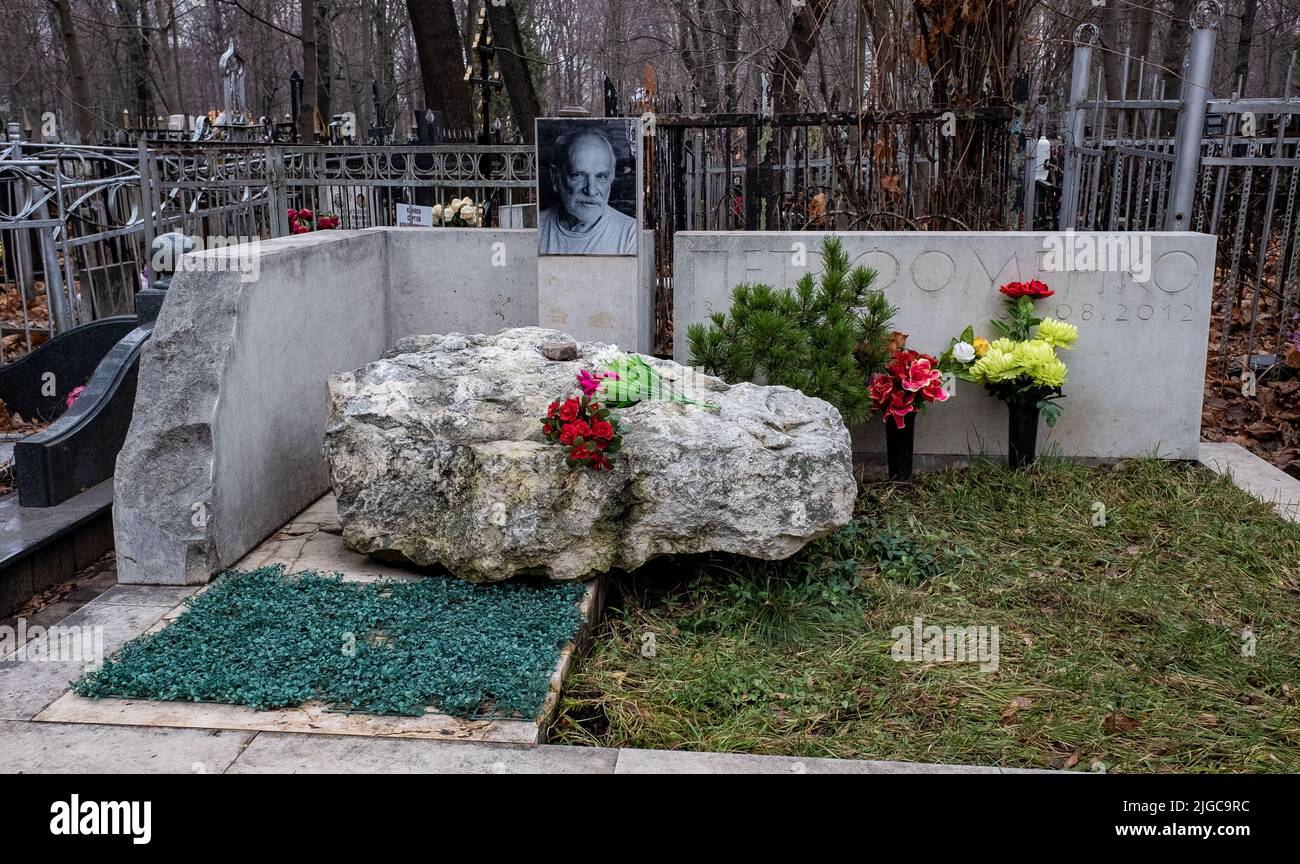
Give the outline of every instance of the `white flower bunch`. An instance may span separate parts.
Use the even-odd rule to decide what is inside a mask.
[[[476,204],[471,197],[453,199],[448,205],[434,205],[433,212],[435,223],[455,227],[478,227],[483,223],[484,207]]]

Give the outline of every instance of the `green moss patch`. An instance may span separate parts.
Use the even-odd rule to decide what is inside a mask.
[[[578,607],[585,588],[578,583],[474,585],[436,575],[414,582],[344,582],[340,577],[308,572],[286,576],[279,565],[250,572],[228,571],[210,589],[194,598],[185,612],[163,630],[130,641],[98,670],[73,683],[74,691],[84,696],[241,704],[263,710],[323,701],[337,710],[420,716],[429,707],[457,716],[535,717],[539,714],[562,646],[573,638],[583,619]]]

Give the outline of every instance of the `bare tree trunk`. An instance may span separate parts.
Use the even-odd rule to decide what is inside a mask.
[[[119,22],[125,33],[127,44],[127,64],[128,89],[131,100],[131,112],[137,124],[153,114],[153,102],[148,75],[150,47],[147,34],[141,25],[140,8],[138,0],[117,0],[116,4]]]
[[[519,26],[513,3],[508,2],[501,6],[491,3],[487,5],[496,54],[515,121],[526,143],[532,143],[534,139],[534,120],[541,115],[541,105],[524,52]]]
[[[1182,67],[1188,51],[1190,32],[1189,20],[1194,0],[1173,0],[1170,26],[1166,36],[1161,64],[1163,68],[1162,74],[1166,83],[1165,98],[1177,98],[1181,92],[1182,74]]]
[[[91,109],[91,94],[84,60],[76,31],[69,0],[51,0],[56,8],[71,76],[72,92],[77,129],[82,143],[93,144],[94,119]]]
[[[833,8],[835,0],[810,0],[807,4],[798,8],[785,43],[777,52],[772,62],[772,91],[773,112],[777,114],[795,112],[799,110],[797,89],[821,27]]]
[[[300,9],[303,68],[302,74],[303,78],[302,94],[298,122],[300,140],[308,144],[315,143],[315,123],[318,86],[317,80],[318,74],[317,36],[316,31],[317,18],[315,10],[316,0],[301,0]]]
[[[458,24],[451,0],[406,0],[419,60],[426,108],[441,111],[445,128],[453,129],[470,129],[473,123],[469,90],[463,79],[464,67],[458,50],[448,50],[449,46],[459,47],[460,41]]]
[[[331,0],[318,0],[315,4],[316,25],[315,29],[316,37],[317,79],[316,93],[317,109],[327,125],[333,118],[332,93],[332,4]]]
[[[1257,0],[1245,0],[1238,39],[1233,80],[1233,87],[1239,87],[1241,96],[1245,98],[1249,73],[1249,61],[1254,32],[1257,9]]]
[[[1114,100],[1121,98],[1123,69],[1122,59],[1125,48],[1121,24],[1121,16],[1129,14],[1127,8],[1122,12],[1116,7],[1105,6],[1100,8],[1101,18],[1101,37],[1100,56],[1107,98]]]
[[[182,110],[180,92],[179,69],[177,58],[170,39],[170,32],[175,26],[174,16],[169,22],[164,0],[154,0],[154,19],[157,25],[151,28],[153,35],[154,53],[159,70],[158,87],[159,94],[167,113],[178,113]]]
[[[1144,3],[1131,12],[1132,26],[1129,42],[1129,48],[1132,58],[1129,68],[1129,93],[1133,95],[1137,94],[1138,77],[1142,68],[1141,60],[1147,57],[1150,48],[1153,20],[1153,9],[1151,3]]]

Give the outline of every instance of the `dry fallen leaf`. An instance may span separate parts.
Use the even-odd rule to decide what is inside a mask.
[[[1064,769],[1070,769],[1076,766],[1080,760],[1081,756],[1081,752],[1079,750],[1075,750],[1068,758],[1064,764]]]
[[[1211,713],[1201,713],[1197,719],[1199,724],[1211,727],[1217,726],[1219,723],[1217,716]]]
[[[1126,733],[1135,729],[1140,725],[1138,721],[1123,714],[1117,710],[1112,714],[1107,715],[1103,720],[1102,724],[1103,732],[1106,734]]]
[[[1017,696],[1012,701],[1010,705],[1001,714],[1000,721],[1003,725],[1007,725],[1018,722],[1018,713],[1021,708],[1029,708],[1032,704],[1032,700],[1023,696]]]

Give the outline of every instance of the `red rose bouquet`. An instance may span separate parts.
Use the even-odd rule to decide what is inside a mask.
[[[885,372],[872,374],[869,385],[869,393],[873,407],[887,421],[892,418],[897,428],[902,429],[909,414],[923,409],[928,403],[945,401],[950,397],[941,385],[942,376],[936,358],[910,349],[900,348],[895,350]]]
[[[295,210],[291,208],[287,210],[290,232],[295,235],[309,232],[316,230],[335,229],[339,227],[340,222],[337,214],[322,214],[318,217],[309,209]]]
[[[606,406],[590,398],[595,388],[589,384],[607,376],[599,374],[595,377],[584,369],[577,377],[584,394],[549,403],[546,417],[542,419],[544,436],[548,442],[568,447],[567,466],[572,467],[581,464],[593,470],[612,469],[610,458],[621,448],[622,436],[619,419]]]

